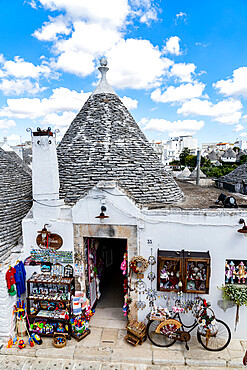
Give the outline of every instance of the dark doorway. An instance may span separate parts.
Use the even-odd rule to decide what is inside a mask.
[[[123,306],[124,302],[124,280],[126,276],[122,274],[120,267],[124,257],[124,255],[127,251],[127,239],[101,238],[89,238],[89,250],[88,248],[89,257],[94,261],[90,261],[91,267],[89,273],[92,281],[92,275],[96,276],[96,281],[95,288],[93,284],[90,284],[91,288],[92,289],[96,289],[96,299],[94,302],[99,308],[119,308]],[[90,293],[94,296],[93,292]]]

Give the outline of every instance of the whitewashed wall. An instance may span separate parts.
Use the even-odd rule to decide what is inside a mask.
[[[224,283],[225,275],[225,259],[247,259],[247,238],[236,231],[241,227],[238,223],[240,217],[247,219],[247,213],[240,210],[190,210],[186,211],[176,210],[163,210],[151,211],[138,209],[120,190],[114,189],[107,189],[107,192],[98,189],[94,189],[83,199],[78,202],[74,207],[72,212],[73,216],[73,222],[79,224],[95,224],[100,223],[99,219],[94,218],[99,214],[102,203],[107,209],[105,213],[110,217],[102,222],[105,224],[120,225],[137,225],[138,229],[137,245],[140,246],[139,254],[146,258],[150,255],[150,246],[147,242],[148,238],[152,240],[153,254],[157,257],[157,249],[174,250],[209,251],[211,256],[211,266],[210,293],[204,297],[210,301],[217,317],[225,321],[231,328],[234,337],[237,338],[247,339],[246,329],[247,325],[247,308],[243,306],[240,310],[240,323],[235,333],[234,327],[236,308],[228,308],[225,313],[218,305],[217,302],[222,299],[222,293],[217,287]],[[149,311],[148,304],[147,309],[139,312],[139,318],[143,320]],[[150,288],[150,282],[147,278],[147,274],[150,270],[150,266],[145,274],[144,280]],[[157,275],[157,263],[153,270]],[[141,299],[145,299],[146,296],[142,294]],[[156,280],[152,285],[156,288]]]

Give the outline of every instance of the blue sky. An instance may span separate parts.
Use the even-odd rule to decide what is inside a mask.
[[[19,135],[23,141],[30,138],[26,131],[26,127],[49,126],[60,129],[61,137],[94,88],[99,78],[98,67],[101,56],[107,57],[109,65],[108,80],[141,127],[148,139],[164,139],[181,134],[192,134],[198,138],[199,143],[223,141],[234,142],[236,138],[243,139],[247,136],[247,4],[246,0],[224,1],[210,1],[178,0],[174,1],[130,0],[10,0],[1,0],[0,26],[0,141],[7,135],[10,144],[20,142]]]

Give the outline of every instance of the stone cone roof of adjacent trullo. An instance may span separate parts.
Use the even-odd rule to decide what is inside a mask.
[[[233,184],[242,183],[242,182],[247,183],[247,163],[244,164],[239,166],[228,174],[217,179],[219,180],[216,181]]]
[[[191,172],[187,166],[183,169],[183,170],[177,177],[177,179],[186,179],[190,176]]]
[[[21,223],[31,206],[31,202],[26,201],[32,198],[32,179],[25,166],[22,166],[21,161],[17,161],[14,159],[6,152],[0,148],[0,179],[1,177],[0,186],[0,262],[10,255],[12,249],[16,244],[21,235],[22,231]]]
[[[139,205],[147,205],[170,204],[180,200],[183,196],[182,192],[170,174],[166,172],[159,158],[150,145],[148,141],[133,118],[114,91],[110,92],[110,88],[105,79],[104,84],[91,95],[69,127],[58,147],[58,154],[60,185],[60,196],[66,200],[68,204],[73,204],[83,196],[100,181],[116,181],[119,187]]]

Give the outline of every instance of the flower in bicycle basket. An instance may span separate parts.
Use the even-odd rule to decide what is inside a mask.
[[[160,329],[160,333],[165,335],[169,337],[174,333],[177,331],[177,326],[174,324],[168,324],[166,325]]]
[[[215,326],[216,324],[216,320],[214,318],[211,323],[212,326]]]
[[[204,319],[202,319],[201,324],[202,326],[206,326],[206,320]]]

